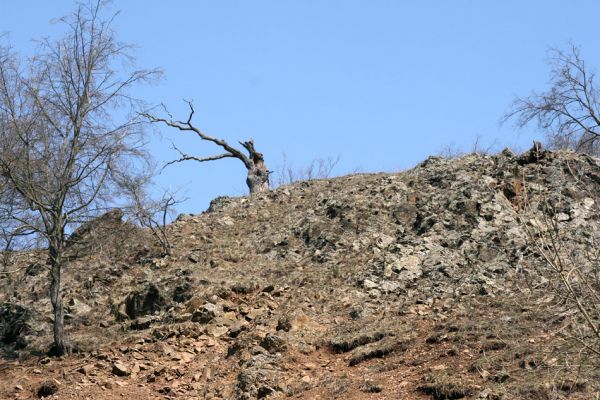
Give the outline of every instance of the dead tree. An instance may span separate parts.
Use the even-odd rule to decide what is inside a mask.
[[[46,241],[50,274],[50,298],[53,310],[53,354],[62,355],[70,349],[64,326],[63,293],[62,279],[66,261],[65,253],[69,230],[101,212],[116,194],[115,176],[131,173],[132,158],[143,157],[144,152],[139,121],[126,116],[121,119],[115,116],[127,114],[120,111],[140,105],[128,92],[133,85],[155,78],[159,72],[155,70],[124,70],[123,66],[130,60],[129,47],[116,40],[111,24],[114,16],[103,17],[104,0],[91,1],[79,5],[74,12],[60,20],[66,28],[65,36],[56,40],[43,39],[36,55],[26,61],[26,68],[22,68],[20,58],[8,49],[0,49],[0,175],[9,188],[21,210],[10,215],[27,228],[35,232]],[[37,224],[23,216],[33,215]]]
[[[520,97],[515,100],[509,112],[503,117],[502,122],[514,118],[518,127],[522,128],[533,123],[545,133],[550,147],[568,149],[595,155],[600,155],[600,93],[595,85],[593,71],[588,68],[581,56],[579,48],[572,45],[568,52],[553,49],[550,61],[551,71],[550,87],[546,92],[538,93],[534,92],[529,97]]]
[[[202,162],[213,161],[228,158],[235,158],[241,161],[247,170],[247,177],[246,181],[250,194],[265,192],[269,190],[269,176],[270,172],[265,163],[263,154],[255,150],[253,139],[243,142],[239,142],[242,147],[247,151],[247,155],[242,151],[228,144],[225,140],[213,137],[208,135],[192,124],[192,119],[195,111],[192,102],[187,101],[190,111],[188,118],[185,122],[174,120],[170,114],[166,112],[169,118],[161,118],[145,112],[143,116],[153,123],[161,123],[167,126],[183,131],[189,131],[193,132],[202,140],[208,141],[213,143],[225,150],[225,153],[206,157],[198,157],[186,154],[174,146],[175,150],[179,152],[180,158],[167,163],[165,166],[184,161],[193,161]]]

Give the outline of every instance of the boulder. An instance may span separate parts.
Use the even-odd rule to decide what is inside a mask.
[[[205,303],[205,304],[193,312],[192,321],[205,324],[211,321],[222,314],[221,307],[211,303]]]
[[[279,336],[274,334],[268,333],[261,342],[260,345],[271,353],[281,352],[285,352],[287,348],[286,342]]]

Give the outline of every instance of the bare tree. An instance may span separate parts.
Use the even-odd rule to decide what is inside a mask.
[[[174,211],[174,206],[183,201],[177,199],[175,193],[165,190],[159,199],[154,199],[150,196],[148,188],[151,184],[152,174],[129,177],[125,177],[118,182],[123,190],[123,194],[127,198],[130,205],[128,211],[136,222],[141,226],[150,230],[151,233],[161,248],[163,255],[171,255],[171,244],[167,229],[170,214]]]
[[[114,194],[116,176],[131,173],[132,157],[144,157],[142,132],[139,120],[126,114],[119,120],[113,119],[113,115],[122,115],[141,103],[128,93],[133,85],[156,78],[160,71],[134,69],[131,64],[130,47],[117,41],[111,26],[114,15],[104,17],[104,1],[99,0],[79,5],[74,12],[59,20],[66,28],[65,36],[55,41],[47,39],[41,41],[36,55],[27,60],[26,68],[22,68],[19,57],[9,49],[2,49],[0,57],[0,174],[14,194],[20,211],[11,216],[28,229],[37,232],[47,243],[50,274],[50,298],[53,309],[53,330],[54,342],[50,352],[57,355],[65,354],[70,348],[64,329],[62,279],[66,261],[64,255],[69,230],[103,210]],[[40,224],[32,222],[31,216],[35,217]]]
[[[190,110],[187,121],[182,121],[174,120],[171,114],[165,109],[168,118],[163,118],[147,113],[141,114],[152,123],[161,123],[167,126],[183,131],[190,131],[195,133],[200,139],[213,143],[222,148],[225,152],[217,155],[205,157],[198,157],[186,154],[175,146],[173,147],[180,153],[180,158],[170,162],[166,165],[190,160],[200,162],[214,161],[226,158],[235,158],[241,161],[247,169],[247,177],[246,182],[251,194],[269,191],[269,176],[270,172],[267,168],[265,163],[263,154],[255,150],[253,139],[238,143],[248,152],[247,156],[243,151],[229,145],[225,140],[213,137],[208,135],[192,124],[192,119],[195,112],[194,107],[191,101],[187,101]]]
[[[555,49],[551,50],[550,67],[551,65],[550,88],[545,92],[539,93],[533,92],[529,97],[520,97],[515,100],[509,112],[502,118],[502,122],[514,118],[518,127],[522,128],[534,122],[546,134],[549,146],[555,148],[564,148],[595,155],[600,155],[600,110],[599,93],[594,83],[595,73],[586,66],[578,47],[571,45],[568,52]]]
[[[574,235],[566,229],[565,223],[566,215],[561,219],[559,209],[555,208],[556,199],[539,183],[541,174],[538,169],[536,181],[526,182],[524,175],[520,178],[523,185],[522,193],[523,199],[519,219],[533,251],[539,255],[545,267],[541,270],[549,285],[550,293],[557,297],[557,305],[563,309],[555,312],[565,318],[564,327],[558,331],[577,342],[578,347],[592,354],[596,357],[600,357],[600,235],[591,226],[587,226],[586,234]],[[573,179],[581,193],[589,196],[588,212],[592,215],[597,215],[600,211],[595,193],[582,179],[589,171],[579,171],[567,164],[568,176]]]
[[[334,169],[340,161],[340,155],[335,156],[337,157],[329,156],[326,158],[315,158],[306,166],[302,168],[295,168],[292,163],[288,159],[286,154],[284,152],[282,166],[277,168],[275,173],[277,186],[287,185],[298,181],[318,179],[326,179],[331,177]]]

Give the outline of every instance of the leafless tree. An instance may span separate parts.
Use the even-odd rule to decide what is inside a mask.
[[[194,107],[191,101],[187,101],[190,111],[186,121],[174,120],[171,114],[163,107],[168,117],[166,118],[158,117],[149,113],[142,114],[146,119],[153,123],[161,123],[167,126],[183,131],[188,131],[193,132],[202,140],[211,142],[222,148],[225,152],[217,155],[205,157],[198,157],[186,154],[175,146],[173,147],[180,153],[180,158],[170,162],[166,165],[186,161],[193,161],[202,162],[213,161],[228,158],[235,158],[241,161],[247,169],[247,177],[246,181],[250,194],[265,192],[269,190],[269,176],[270,172],[267,168],[265,163],[263,154],[255,150],[253,139],[238,143],[247,151],[248,155],[244,154],[244,152],[228,144],[225,140],[210,136],[206,134],[197,127],[193,125],[192,120],[195,112]]]
[[[152,174],[133,176],[119,180],[119,184],[123,190],[124,196],[128,199],[129,207],[128,212],[139,225],[150,230],[153,236],[161,248],[163,255],[171,255],[171,244],[167,228],[170,214],[174,212],[174,206],[182,202],[182,200],[177,199],[175,193],[165,190],[159,199],[153,199],[149,193],[148,189],[151,184]]]
[[[131,173],[132,157],[144,157],[142,130],[134,112],[125,115],[126,110],[141,104],[128,93],[133,85],[155,79],[160,72],[156,70],[137,70],[132,66],[131,47],[117,41],[111,25],[115,15],[105,16],[105,1],[92,1],[78,5],[74,12],[60,19],[67,33],[58,40],[43,39],[36,54],[24,64],[10,48],[0,50],[0,174],[13,192],[20,211],[12,214],[13,218],[28,229],[36,232],[46,240],[50,273],[50,298],[53,309],[53,331],[54,341],[51,352],[59,356],[70,349],[64,329],[63,295],[61,282],[66,261],[64,255],[68,232],[81,222],[99,213],[115,194],[115,176]],[[118,121],[113,115],[124,116]]]
[[[315,158],[306,166],[302,168],[295,168],[292,163],[288,160],[287,156],[284,152],[282,166],[277,168],[275,173],[277,186],[287,185],[298,181],[318,179],[326,179],[331,177],[334,169],[340,161],[340,154],[334,157],[330,156],[326,158]]]
[[[547,136],[549,147],[569,149],[594,155],[600,155],[600,110],[599,93],[594,81],[595,75],[593,71],[586,66],[578,47],[572,45],[567,52],[555,49],[551,50],[550,67],[551,65],[550,88],[545,92],[539,93],[533,92],[529,97],[520,97],[515,100],[509,112],[502,118],[502,122],[514,118],[518,127],[522,128],[534,122]]]

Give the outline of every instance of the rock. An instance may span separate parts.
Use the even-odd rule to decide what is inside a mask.
[[[87,364],[77,369],[77,373],[78,372],[84,375],[90,375],[93,370],[94,372],[94,366],[90,364]]]
[[[268,359],[262,354],[253,357],[245,364],[243,370],[238,375],[236,381],[236,399],[260,399],[275,396],[282,390],[278,382],[280,378],[277,369],[268,363]]]
[[[285,342],[282,338],[277,335],[269,333],[263,339],[260,344],[263,348],[267,350],[271,353],[282,352],[286,352],[287,346]]]
[[[362,316],[362,310],[360,309],[352,309],[349,314],[349,315],[352,320],[357,320],[361,318]]]
[[[304,369],[309,370],[313,370],[317,369],[318,366],[316,364],[309,362],[303,364]]]
[[[224,335],[228,332],[228,328],[223,326],[217,326],[211,325],[206,328],[206,333],[216,338],[218,338]]]
[[[379,393],[383,390],[381,386],[371,381],[365,381],[359,388],[359,390],[365,393]]]
[[[156,258],[151,260],[151,265],[153,269],[161,269],[167,267],[169,264],[169,259],[167,258]]]
[[[119,361],[113,363],[112,368],[112,374],[117,375],[115,376],[125,377],[130,375],[130,372],[127,366]]]
[[[234,293],[239,294],[250,294],[254,292],[258,291],[259,287],[256,283],[251,282],[249,283],[237,283],[232,286],[231,289]]]
[[[193,288],[191,282],[185,282],[175,287],[173,294],[173,301],[177,303],[182,303],[187,301],[192,298],[193,294]]]
[[[69,236],[67,244],[68,247],[89,242],[96,240],[100,237],[106,236],[109,232],[114,233],[115,227],[123,224],[122,219],[125,213],[121,210],[116,208],[103,214],[83,224],[79,227]]]
[[[36,263],[31,263],[26,269],[26,274],[29,276],[37,276],[43,272],[46,268],[42,263],[34,262]]]
[[[242,320],[235,323],[229,327],[228,334],[229,337],[236,338],[241,333],[247,329],[248,322]]]
[[[222,314],[222,311],[220,307],[214,304],[210,303],[205,303],[205,304],[193,312],[192,317],[192,321],[204,324],[206,324],[210,322],[214,319]]]
[[[591,210],[594,204],[595,204],[595,200],[591,198],[587,197],[582,200],[582,207],[586,210]]]
[[[235,222],[231,217],[227,216],[225,217],[224,217],[219,220],[219,224],[230,227],[235,225]]]
[[[349,361],[349,366],[354,366],[364,361],[374,358],[381,358],[386,356],[391,353],[400,349],[404,349],[404,344],[397,342],[397,340],[392,338],[387,338],[379,342],[372,343],[358,348],[354,351]]]
[[[458,382],[447,382],[441,379],[439,381],[435,378],[430,378],[428,377],[425,383],[417,387],[417,391],[431,396],[435,399],[459,399],[466,398],[472,395],[477,390],[471,385]]]
[[[419,257],[415,255],[407,255],[397,260],[393,265],[392,270],[398,274],[400,280],[413,280],[417,278],[422,274],[422,270],[421,261]]]
[[[181,213],[176,217],[175,222],[185,222],[190,221],[194,218],[194,214],[185,213]]]
[[[519,165],[524,165],[538,162],[546,156],[546,152],[542,150],[542,144],[538,141],[534,141],[531,149],[518,157],[517,161]]]
[[[30,327],[29,323],[31,318],[31,313],[29,309],[19,305],[8,303],[0,304],[0,345],[8,346],[12,349],[18,350],[26,347],[25,335],[30,331]]]
[[[396,240],[392,237],[384,234],[380,234],[376,241],[376,246],[380,249],[384,249],[386,248]]]
[[[140,316],[151,314],[161,310],[166,304],[165,300],[158,288],[154,284],[150,284],[143,290],[134,292],[128,295],[125,301],[125,312],[130,319],[134,319]]]
[[[515,153],[509,148],[507,147],[502,150],[501,155],[508,158],[512,158],[516,157]]]
[[[375,289],[379,287],[379,285],[373,281],[369,279],[364,279],[362,284],[363,288],[370,290],[371,289]]]
[[[144,317],[140,317],[131,322],[130,326],[129,326],[131,330],[142,330],[149,329],[153,324],[158,322],[161,319],[155,316],[146,316]]]
[[[229,311],[224,313],[218,318],[218,323],[222,325],[228,326],[228,327],[238,322],[237,317],[237,313],[233,311]],[[241,321],[244,322],[246,321]]]
[[[57,384],[56,383],[56,382],[51,381],[47,381],[43,383],[42,383],[40,387],[38,388],[36,392],[38,397],[41,398],[51,396],[57,393],[59,389]]]
[[[390,293],[396,292],[399,289],[400,285],[399,283],[391,281],[384,281],[380,286],[380,288],[383,292]]]
[[[67,303],[67,306],[65,307],[65,311],[76,316],[83,316],[87,315],[91,312],[92,308],[80,300],[75,298],[71,298]]]
[[[276,330],[278,331],[282,330],[287,332],[291,330],[292,326],[292,322],[291,321],[287,316],[283,316],[278,319],[278,324],[277,322]]]
[[[329,346],[334,353],[342,353],[350,351],[360,346],[379,341],[387,336],[387,333],[380,331],[373,331],[369,332],[361,332],[344,335],[334,338],[329,341]]]
[[[260,308],[254,308],[250,310],[249,310],[244,316],[246,320],[251,321],[252,321],[261,316],[265,311],[264,309]]]
[[[232,203],[233,199],[229,197],[225,196],[221,196],[216,198],[211,201],[208,210],[207,208],[207,212],[214,212],[219,211],[224,209]]]
[[[565,222],[570,220],[571,218],[572,217],[568,214],[564,213],[558,213],[556,216],[556,220],[559,222]]]

